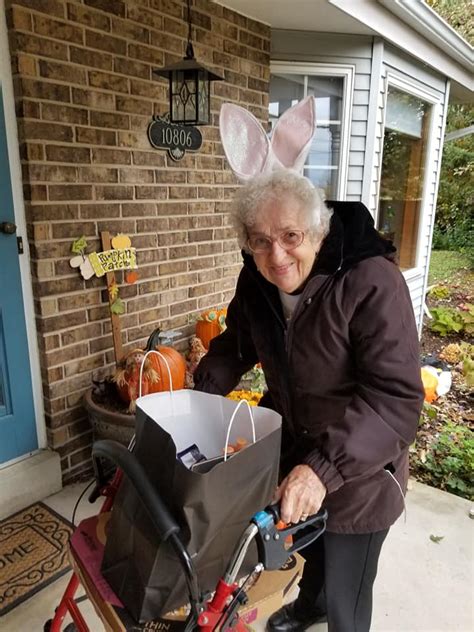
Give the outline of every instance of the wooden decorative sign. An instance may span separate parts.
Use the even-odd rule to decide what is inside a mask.
[[[88,257],[96,276],[100,277],[107,273],[120,270],[136,268],[136,253],[135,248],[125,248],[121,249],[114,249],[105,251],[98,253],[94,252],[89,254]]]
[[[134,284],[138,279],[136,256],[136,249],[131,246],[131,240],[127,235],[119,234],[111,239],[108,231],[101,231],[102,251],[86,254],[87,240],[83,236],[74,242],[71,249],[75,256],[70,259],[71,267],[78,268],[84,279],[88,280],[94,276],[101,277],[105,275],[108,293],[110,315],[112,326],[112,332],[116,362],[118,363],[123,356],[120,321],[119,316],[125,312],[125,305],[119,295],[119,291],[114,272],[122,270],[126,271],[124,281],[128,284]]]
[[[148,136],[152,146],[159,149],[166,149],[169,155],[173,160],[178,161],[184,157],[186,151],[195,151],[199,150],[202,144],[202,135],[197,127],[173,124],[162,117],[154,117],[148,128]]]

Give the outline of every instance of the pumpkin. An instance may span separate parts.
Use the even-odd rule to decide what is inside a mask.
[[[220,310],[210,310],[202,313],[196,323],[196,336],[200,338],[207,351],[209,348],[210,341],[224,331],[226,327],[225,325],[226,309]]]
[[[135,408],[135,401],[139,394],[140,367],[147,351],[156,350],[162,355],[151,353],[146,357],[142,373],[142,395],[170,390],[170,379],[166,362],[168,363],[173,390],[184,389],[186,366],[185,358],[176,350],[167,346],[156,344],[159,339],[160,330],[155,330],[150,337],[145,350],[135,349],[128,353],[120,362],[116,373],[113,379],[117,386],[118,394],[123,401],[130,404],[129,409],[132,413]]]
[[[111,244],[114,249],[123,249],[130,248],[131,246],[131,242],[130,238],[126,235],[123,234],[119,234],[112,238],[111,243]]]

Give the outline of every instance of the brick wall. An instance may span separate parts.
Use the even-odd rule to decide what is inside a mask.
[[[113,369],[114,358],[104,281],[96,278],[86,282],[69,265],[72,241],[85,234],[90,250],[100,249],[99,231],[128,233],[137,251],[140,278],[137,284],[121,286],[121,296],[126,304],[126,312],[121,319],[124,348],[141,345],[156,326],[179,329],[185,338],[194,330],[193,317],[204,309],[230,301],[241,259],[228,220],[227,209],[236,184],[225,164],[216,125],[202,128],[203,146],[177,163],[149,145],[146,131],[152,115],[167,112],[167,83],[152,77],[152,69],[183,58],[187,32],[185,0],[12,0],[6,3],[23,173],[24,191],[47,430],[49,445],[61,454],[65,483],[85,473],[90,467],[91,430],[80,401],[92,378],[102,378]],[[207,0],[192,0],[193,39],[196,57],[226,78],[213,84],[212,111],[215,125],[221,102],[234,101],[249,108],[262,122],[267,116],[269,69],[269,28]]]

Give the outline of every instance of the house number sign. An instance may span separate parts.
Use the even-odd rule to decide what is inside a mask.
[[[155,117],[148,127],[148,136],[152,146],[159,149],[166,149],[173,160],[178,161],[184,157],[186,151],[195,151],[199,150],[202,144],[202,135],[197,127],[174,124],[170,123],[165,118]]]

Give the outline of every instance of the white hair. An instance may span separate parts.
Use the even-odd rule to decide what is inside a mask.
[[[329,231],[330,221],[333,211],[326,206],[323,193],[320,189],[316,188],[307,178],[287,169],[281,169],[262,176],[258,176],[247,183],[238,190],[231,212],[232,222],[237,232],[237,236],[240,247],[247,251],[248,228],[252,226],[258,218],[259,210],[268,202],[272,200],[279,200],[290,197],[300,203],[302,210],[307,213],[309,224],[309,229],[317,241],[322,241]]]

